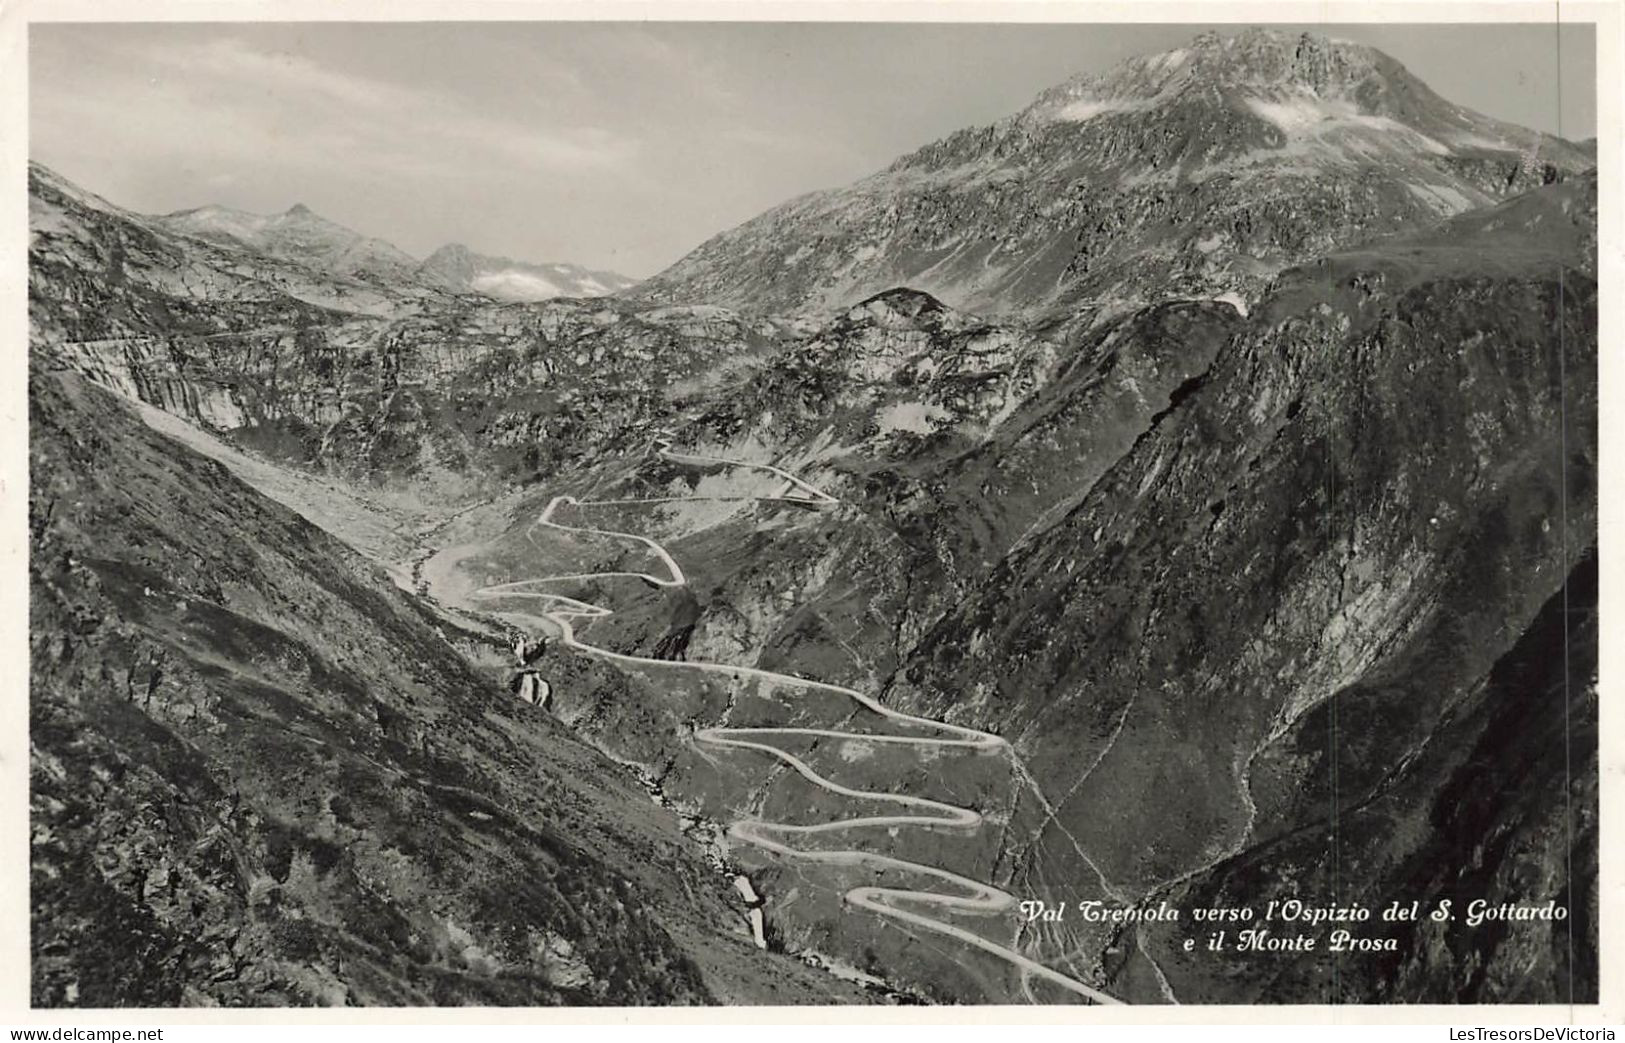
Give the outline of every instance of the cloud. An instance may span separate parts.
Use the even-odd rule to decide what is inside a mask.
[[[197,40],[105,40],[104,54],[64,76],[50,77],[36,93],[36,128],[47,136],[93,131],[95,137],[127,142],[145,152],[166,147],[195,159],[211,156],[241,162],[274,160],[304,167],[340,163],[367,167],[385,175],[391,172],[453,176],[481,163],[514,166],[540,174],[600,174],[626,168],[638,152],[634,141],[598,127],[525,119],[447,92],[327,67],[305,56],[264,49],[234,35]]]
[[[598,40],[599,46],[614,53],[613,68],[642,69],[642,75],[651,82],[663,85],[690,104],[732,110],[748,99],[738,91],[727,64],[704,52],[704,37],[694,37],[694,25],[663,26],[658,29],[646,25],[619,23]],[[667,34],[680,33],[687,39],[681,44]]]

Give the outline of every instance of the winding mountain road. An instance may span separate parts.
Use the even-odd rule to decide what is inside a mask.
[[[1028,976],[1041,978],[1097,1004],[1117,1004],[1115,997],[1042,964],[1017,951],[921,911],[932,909],[980,915],[1012,913],[1017,905],[1014,895],[940,867],[855,849],[811,850],[794,847],[786,839],[872,827],[912,827],[972,832],[984,823],[979,812],[923,797],[850,788],[824,776],[797,756],[768,742],[771,737],[798,736],[927,747],[949,747],[1014,756],[1006,740],[996,735],[898,711],[853,688],[758,668],[717,663],[666,660],[626,654],[586,644],[575,635],[575,623],[607,617],[612,610],[534,587],[545,584],[608,578],[634,578],[664,588],[687,586],[687,579],[677,561],[655,540],[636,534],[560,523],[553,518],[560,507],[659,503],[684,498],[584,501],[562,494],[553,498],[525,533],[527,540],[536,528],[636,542],[648,548],[667,571],[666,575],[620,571],[557,575],[493,585],[471,592],[470,599],[533,598],[547,603],[540,616],[558,629],[562,645],[601,659],[625,664],[756,678],[789,689],[816,690],[839,694],[889,721],[940,733],[936,736],[874,734],[805,727],[715,727],[696,730],[695,741],[714,747],[757,752],[773,757],[814,785],[840,796],[898,806],[908,812],[841,819],[809,826],[745,819],[730,824],[729,836],[785,858],[819,864],[891,870],[932,878],[965,892],[959,895],[895,887],[859,886],[845,892],[844,902],[874,914],[962,942],[1009,962]],[[672,452],[670,438],[660,437],[653,446],[661,456],[676,463],[747,468],[769,472],[787,483],[778,496],[713,498],[773,501],[821,507],[840,501],[789,472],[772,465]]]

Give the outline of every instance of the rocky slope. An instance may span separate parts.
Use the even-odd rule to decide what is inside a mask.
[[[1581,633],[1565,675],[1528,648],[1551,648],[1550,607],[1596,543],[1595,181],[1589,178],[1537,191],[1419,236],[1329,258],[1283,275],[1250,319],[1061,520],[1007,557],[926,635],[903,669],[896,698],[968,722],[999,722],[1051,791],[1058,845],[1044,832],[1010,854],[1013,877],[1050,888],[1098,870],[1106,893],[1320,901],[1406,897],[1571,902],[1579,915],[1593,897],[1568,891],[1567,848],[1594,844],[1586,783],[1573,795],[1572,834],[1519,835],[1509,848],[1482,846],[1544,812],[1564,819],[1566,757],[1578,779],[1594,778],[1595,651]],[[1186,957],[1162,962],[1176,993],[1204,999],[1238,995],[1338,1000],[1392,996],[1391,961],[1331,957],[1219,965]],[[1430,939],[1431,953],[1410,952],[1409,1000],[1505,999],[1510,965],[1595,995],[1595,950],[1577,949],[1572,968],[1554,925],[1524,925],[1484,975],[1463,983],[1438,962],[1473,945],[1462,933]],[[1430,831],[1457,791],[1500,770],[1496,761],[1464,763],[1458,753],[1477,744],[1531,765],[1525,786],[1449,840]],[[1528,673],[1521,710],[1496,702],[1505,677]],[[1173,957],[1179,932],[1149,932],[1158,956]],[[1508,721],[1539,706],[1544,724],[1521,735]],[[1569,739],[1542,729],[1566,716],[1579,724]],[[1586,583],[1575,581],[1568,607],[1584,614]]]
[[[551,473],[589,448],[595,452],[645,438],[674,396],[690,393],[751,365],[753,353],[782,339],[788,326],[707,307],[636,306],[613,300],[517,304],[369,276],[339,274],[176,232],[101,200],[37,165],[31,167],[30,325],[39,350],[96,380],[271,457],[365,482],[404,486],[443,502],[479,488]]]
[[[887,850],[943,863],[1049,900],[1235,905],[1290,898],[1385,905],[1392,898],[1566,903],[1581,934],[1595,924],[1595,648],[1588,635],[1587,560],[1596,539],[1596,182],[1582,175],[1414,234],[1331,255],[1279,275],[1249,316],[1222,302],[1164,303],[1077,341],[992,326],[912,290],[880,294],[769,358],[749,387],[712,396],[675,431],[693,450],[780,461],[846,501],[822,512],[687,503],[595,508],[580,523],[653,535],[684,564],[702,602],[690,658],[761,666],[886,691],[888,702],[1010,736],[1035,784],[955,770],[941,779],[885,757],[818,763],[845,781],[905,772],[915,792],[950,792],[1009,823],[992,851],[903,835]],[[1072,923],[1016,933],[1032,954],[1134,1001],[1500,1001],[1596,992],[1594,933],[1568,949],[1566,925],[1402,930],[1397,953],[1196,959],[1178,950],[1189,924],[1125,932]],[[814,794],[728,774],[692,755],[680,736],[750,712],[781,721],[758,697],[684,688],[634,671],[603,697],[565,698],[560,713],[656,775],[699,814],[748,807],[822,808]],[[441,592],[540,574],[649,567],[635,547],[535,540],[529,528],[544,498],[562,490],[611,499],[769,494],[771,483],[634,456],[550,486],[451,566]],[[922,991],[1007,1002],[1016,987],[972,956],[903,948],[811,899],[833,884],[772,865],[753,877],[774,930]],[[617,614],[589,628],[593,643],[648,655],[672,612],[659,596],[592,586]],[[1513,796],[1474,803],[1471,819],[1447,825],[1464,792],[1490,792],[1507,763],[1529,782]],[[1573,634],[1555,647],[1566,592]],[[1451,962],[1471,958],[1483,968],[1463,979]]]
[[[967,129],[923,148],[857,184],[798,198],[718,236],[632,292],[641,299],[712,303],[761,312],[827,311],[893,286],[908,285],[970,311],[1081,314],[1087,322],[1126,313],[1139,304],[1169,297],[1256,297],[1273,273],[1330,250],[1431,222],[1592,166],[1594,158],[1566,142],[1482,116],[1444,101],[1392,59],[1367,46],[1251,28],[1232,36],[1204,35],[1178,51],[1134,58],[1103,74],[1083,76],[1044,93],[1029,108],[990,127]]]
[[[555,720],[514,701],[455,652],[448,629],[335,540],[239,483],[218,465],[147,429],[111,396],[76,376],[36,370],[31,381],[31,801],[33,1001],[37,1006],[601,1004],[842,1001],[856,995],[834,979],[754,948],[739,898],[624,771],[570,738]]]
[[[417,267],[416,275],[419,279],[454,292],[483,294],[499,300],[516,301],[538,301],[561,297],[599,297],[630,288],[636,281],[617,273],[591,270],[569,263],[532,263],[474,253],[461,244],[449,244],[438,249]]]
[[[853,742],[809,742],[803,755],[834,779],[973,806],[995,827],[970,838],[932,830],[875,831],[862,842],[1042,899],[1179,906],[1407,900],[1563,902],[1567,924],[1396,926],[1394,952],[1196,958],[1181,949],[1190,924],[1125,928],[962,917],[963,926],[1133,1002],[1577,1001],[1596,994],[1596,181],[1591,154],[1451,106],[1377,51],[1321,39],[1250,30],[1061,85],[1013,119],[932,145],[855,188],[792,203],[718,239],[628,298],[508,303],[440,290],[404,292],[162,229],[36,170],[30,292],[35,358],[212,429],[234,447],[210,451],[315,519],[366,514],[366,546],[446,607],[488,583],[656,567],[644,544],[534,528],[553,496],[660,501],[571,508],[576,523],[656,537],[689,574],[692,606],[629,578],[585,582],[575,593],[615,612],[582,628],[591,644],[647,655],[687,612],[690,658],[785,671],[879,692],[889,704],[992,730],[1012,740],[1017,759],[925,757]],[[560,722],[641,772],[701,839],[743,814],[823,821],[854,809],[753,754],[700,750],[696,729],[740,722],[852,725],[852,707],[742,682],[561,656],[547,664]],[[853,913],[840,896],[872,873],[804,866],[740,848],[772,947],[818,952],[924,999],[997,1002],[1068,1000],[993,959]],[[820,511],[772,500],[782,480],[651,452],[662,432],[679,450],[788,467],[842,501]],[[411,514],[428,534],[409,562],[370,498],[388,486],[434,491]],[[340,510],[310,509],[321,485],[277,476],[277,460],[363,485]],[[660,920],[718,999],[727,977],[667,918]],[[134,525],[148,526],[153,464],[131,465]],[[503,624],[536,626],[534,603],[515,601]],[[754,310],[825,309],[818,318],[756,318]],[[280,570],[255,595],[278,605]],[[75,673],[60,698],[97,688]]]
[[[54,261],[103,273],[101,293],[155,297],[181,314],[101,314],[90,299],[58,316],[79,339],[125,331],[128,324],[140,330],[188,331],[194,311],[213,305],[272,305],[280,299],[325,310],[365,316],[396,317],[451,304],[461,295],[519,301],[604,295],[631,286],[630,278],[568,264],[539,265],[478,255],[453,243],[420,262],[384,240],[365,236],[317,214],[300,203],[279,214],[261,215],[214,205],[159,215],[141,214],[109,203],[38,163],[29,164],[31,249],[49,253],[34,263],[36,281]],[[94,332],[76,324],[94,324]]]
[[[135,336],[161,330],[178,336],[314,324],[338,315],[360,318],[409,313],[418,307],[419,291],[382,279],[320,271],[304,263],[275,257],[231,242],[215,242],[169,232],[142,216],[97,197],[39,164],[29,164],[30,283],[30,323],[36,340],[83,340]]]

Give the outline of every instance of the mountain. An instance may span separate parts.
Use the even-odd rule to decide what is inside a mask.
[[[1595,158],[1565,141],[1491,119],[1445,101],[1388,56],[1367,46],[1265,29],[1249,29],[1232,36],[1207,33],[1177,51],[1132,58],[1101,74],[1083,75],[1044,93],[1025,110],[991,126],[967,129],[920,149],[861,182],[795,199],[716,237],[633,291],[639,299],[713,303],[755,312],[829,311],[894,286],[907,285],[971,311],[1076,315],[1088,323],[1125,314],[1142,304],[1171,297],[1255,299],[1276,272],[1330,250],[1429,223],[1591,167]]]
[[[544,485],[429,560],[430,589],[453,604],[493,578],[636,568],[646,557],[623,546],[578,548],[536,535],[543,502],[564,490],[606,502],[575,523],[652,538],[702,582],[688,658],[821,678],[875,692],[887,706],[1008,736],[1021,766],[932,768],[900,753],[810,751],[817,770],[970,805],[1004,823],[996,838],[898,835],[881,849],[1042,899],[1137,907],[1264,907],[1272,899],[1383,906],[1393,897],[1564,905],[1584,940],[1567,949],[1567,924],[1529,922],[1491,933],[1422,924],[1364,931],[1394,948],[1218,961],[1181,952],[1190,922],[1128,926],[1074,921],[1015,929],[1022,950],[1132,1002],[1543,1002],[1596,995],[1596,691],[1597,393],[1596,177],[1588,173],[1413,232],[1326,255],[1280,273],[1246,315],[1220,301],[1165,301],[1066,346],[959,312],[916,290],[887,291],[765,356],[751,380],[705,393],[670,430],[685,452],[775,461],[842,501],[819,512],[705,503],[746,478],[640,455],[607,454]],[[722,821],[745,781],[670,735],[739,721],[780,722],[765,693],[715,691],[630,669],[631,697],[564,696],[559,715]],[[863,965],[932,998],[997,1002],[1022,994],[993,961],[963,951],[944,958],[813,898],[839,888],[809,870],[741,851],[774,930],[793,944],[863,954]],[[618,591],[590,640],[623,655],[650,655],[672,610],[656,591]],[[778,813],[835,817],[843,809],[789,786]],[[811,704],[788,719],[819,721]]]
[[[162,278],[184,266],[180,256],[214,270],[207,284],[186,280],[164,286],[164,291],[196,298],[277,292],[314,305],[350,312],[399,314],[414,311],[427,299],[446,294],[474,294],[505,301],[530,302],[555,298],[603,296],[629,288],[635,281],[616,273],[591,270],[567,263],[535,264],[476,254],[457,244],[446,245],[421,262],[384,240],[368,237],[319,215],[300,203],[278,214],[264,215],[213,205],[161,215],[144,215],[109,203],[39,163],[29,163],[31,223],[35,236],[68,234],[76,226],[70,215],[101,214],[125,227],[127,237],[146,247],[161,241],[171,258],[151,273]],[[221,285],[246,280],[257,284],[252,290]]]
[[[499,300],[530,302],[562,297],[593,297],[609,295],[633,286],[636,281],[613,272],[591,270],[567,263],[536,264],[474,253],[461,244],[449,244],[438,249],[417,268],[417,277],[453,292],[484,294]]]
[[[560,297],[598,297],[629,288],[636,281],[612,272],[596,271],[565,263],[535,264],[473,253],[460,244],[447,244],[420,262],[385,241],[365,236],[318,215],[301,203],[284,212],[265,216],[219,206],[209,206],[148,218],[152,224],[167,231],[220,244],[242,246],[272,257],[320,269],[338,276],[357,276],[397,283],[417,282],[453,293],[475,293],[506,301],[537,301]]]
[[[1595,883],[1562,867],[1595,859],[1595,593],[1597,405],[1595,178],[1546,187],[1420,233],[1336,254],[1283,274],[1250,316],[1053,527],[1009,552],[968,596],[936,620],[900,669],[899,704],[973,725],[992,720],[1027,753],[1034,777],[1055,783],[1048,826],[1010,856],[1015,880],[1099,879],[1103,897],[1219,906],[1299,897],[1379,905],[1400,894],[1567,905],[1585,934],[1596,921]],[[1129,944],[1152,955],[1181,999],[1207,1001],[1315,995],[1329,1002],[1409,997],[1445,1002],[1596,994],[1594,935],[1569,954],[1561,925],[1519,925],[1488,939],[1438,925],[1409,928],[1401,954],[1329,955],[1245,966],[1181,955],[1182,925],[1145,926]],[[1448,828],[1463,793],[1493,791],[1517,763],[1517,796],[1473,806],[1471,827]],[[1082,927],[1053,931],[1057,945],[1081,944]],[[1572,797],[1572,835],[1538,825],[1565,818]],[[1474,974],[1457,973],[1469,949]]]
[[[375,316],[410,314],[439,292],[399,279],[399,264],[374,272],[360,266],[344,272],[330,266],[336,246],[354,233],[329,233],[327,222],[296,216],[282,255],[211,228],[206,211],[202,220],[171,214],[179,226],[111,204],[37,162],[28,167],[31,271],[30,323],[79,340],[155,330],[204,335],[264,325],[310,322],[316,315]],[[299,255],[292,243],[314,241],[322,251],[314,259]],[[277,218],[255,219],[276,226]]]
[[[444,502],[488,482],[505,482],[564,465],[561,459],[646,437],[671,396],[706,373],[749,365],[753,352],[783,336],[784,326],[715,309],[637,305],[612,298],[514,303],[427,287],[413,274],[401,281],[330,273],[264,253],[173,231],[91,195],[37,164],[31,168],[30,321],[35,346],[82,373],[275,459],[327,470],[367,483],[410,486],[420,495]]]
[[[162,228],[38,170],[31,179],[30,312],[37,464],[35,704],[54,714],[129,702],[151,676],[124,626],[157,635],[171,658],[292,693],[259,715],[291,731],[329,725],[373,759],[365,769],[415,786],[432,842],[401,851],[396,873],[435,875],[468,816],[461,792],[426,785],[467,762],[493,822],[536,821],[526,772],[545,762],[569,797],[543,826],[638,901],[662,932],[592,949],[610,996],[721,998],[819,993],[785,952],[891,995],[935,1002],[1583,1002],[1598,995],[1598,179],[1589,157],[1547,137],[1526,163],[1517,130],[1451,106],[1376,51],[1321,39],[1250,30],[1070,81],[1000,125],[955,134],[853,188],[798,202],[718,239],[656,282],[616,297],[515,303],[403,281],[377,284]],[[1354,932],[1375,947],[1329,952],[1329,933],[1275,920],[1271,935],[1314,934],[1314,952],[1185,953],[1194,908],[1387,902],[1560,904],[1567,922],[1370,922]],[[1039,921],[951,897],[970,886],[1048,902],[1184,911],[1176,922]],[[235,744],[236,687],[179,721],[206,766],[284,757]],[[734,874],[771,962],[733,964],[738,908],[712,905],[694,857]],[[508,695],[518,637],[555,639],[537,661],[555,692],[544,713]],[[408,720],[438,759],[432,772],[371,738],[371,704]],[[378,997],[350,949],[317,949],[306,962],[359,997]],[[78,811],[54,774],[90,757],[53,737],[35,790]],[[636,792],[646,815],[676,814],[682,838],[643,863]],[[107,876],[112,911],[165,899],[135,871]],[[336,845],[320,806],[259,795],[260,804]],[[110,583],[133,565],[158,599],[91,592],[76,566]],[[87,936],[114,922],[35,884]],[[71,1003],[56,946],[36,953],[56,1002]],[[185,784],[189,758],[155,767],[154,800]],[[664,971],[618,983],[614,960],[636,950]],[[720,934],[670,907],[690,887]],[[298,647],[239,640],[246,621],[274,629]],[[118,805],[105,821],[149,838],[138,809]],[[143,428],[86,381],[140,401]],[[383,979],[412,983],[419,950],[409,948]],[[79,880],[53,848],[39,878]],[[388,897],[415,926],[424,914],[416,893]],[[574,646],[541,607],[571,606]],[[249,902],[224,907],[221,924],[257,924]],[[920,741],[966,728],[1004,741]],[[922,823],[917,810],[941,802],[962,812]],[[369,804],[368,817],[393,829],[398,811]],[[187,583],[177,623],[166,583]],[[120,953],[86,949],[85,973]],[[173,995],[149,980],[120,995]],[[101,850],[76,832],[65,851]]]
[[[165,230],[218,243],[239,244],[270,256],[311,266],[340,275],[360,275],[398,281],[416,269],[417,261],[381,239],[369,238],[318,215],[300,203],[284,212],[265,216],[213,205],[154,217],[150,221]]]
[[[237,481],[221,466],[147,428],[116,398],[76,375],[31,370],[30,510],[33,1000],[36,1006],[545,1005],[846,1002],[861,994],[832,977],[752,945],[744,904],[665,810],[609,759],[579,743],[553,718],[512,699],[467,650],[495,658],[484,639],[411,599],[335,539]]]

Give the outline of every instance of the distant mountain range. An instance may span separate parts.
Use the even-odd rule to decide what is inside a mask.
[[[276,215],[261,215],[214,205],[153,217],[154,223],[171,231],[223,244],[239,244],[269,255],[321,268],[341,275],[372,274],[393,279],[411,276],[417,262],[385,240],[367,237],[312,212],[301,203]]]
[[[536,301],[562,297],[594,297],[610,295],[635,285],[635,280],[614,272],[592,270],[568,263],[531,263],[476,253],[461,244],[448,244],[435,251],[416,270],[417,276],[454,292],[473,292],[508,301]]]
[[[264,215],[213,205],[150,217],[152,223],[166,230],[219,244],[244,246],[269,256],[315,267],[336,275],[371,277],[399,282],[418,282],[455,293],[475,293],[506,301],[537,301],[555,298],[604,296],[631,287],[636,281],[614,272],[589,270],[570,263],[533,263],[477,254],[460,244],[442,246],[421,263],[385,240],[367,237],[297,204],[280,214]]]

